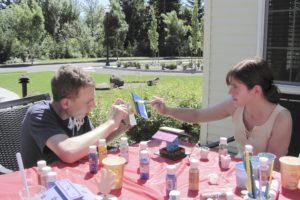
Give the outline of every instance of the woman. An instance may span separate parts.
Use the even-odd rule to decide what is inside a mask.
[[[234,124],[234,136],[238,144],[239,152],[243,151],[244,144],[251,144],[254,148],[254,154],[261,152],[271,152],[277,156],[277,160],[275,164],[275,169],[278,169],[278,158],[287,154],[292,132],[292,119],[289,111],[278,104],[279,100],[278,88],[274,85],[272,72],[268,66],[265,60],[258,58],[253,59],[247,59],[240,62],[229,71],[226,77],[226,81],[229,86],[229,92],[230,98],[210,108],[200,109],[173,108],[167,107],[163,99],[156,97],[152,99],[151,103],[160,114],[172,117],[179,120],[192,123],[206,122],[210,121],[219,120],[231,116]]]

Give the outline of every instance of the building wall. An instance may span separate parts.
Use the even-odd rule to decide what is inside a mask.
[[[211,0],[205,1],[204,36],[204,70],[203,107],[209,107],[218,103],[228,97],[228,88],[225,79],[227,73],[229,69],[243,59],[256,56],[262,56],[264,20],[264,0]],[[218,121],[202,124],[200,139],[201,144],[203,144],[218,140],[222,136],[229,137],[233,135],[233,130],[231,120],[230,118]]]

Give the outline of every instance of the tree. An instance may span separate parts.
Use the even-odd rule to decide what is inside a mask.
[[[126,36],[128,30],[128,26],[125,20],[125,16],[121,9],[120,5],[117,0],[112,0],[111,3],[111,8],[110,12],[106,14],[104,21],[104,26],[106,38],[105,36],[105,45],[107,48],[113,46],[115,51],[115,55],[116,55],[118,60],[119,52],[119,51],[123,49],[123,47]]]
[[[183,46],[184,38],[187,32],[188,28],[189,27],[185,26],[183,20],[180,19],[179,20],[175,11],[173,11],[171,12],[166,14],[162,14],[163,19],[163,23],[164,21],[166,27],[165,30],[167,34],[166,39],[167,46],[170,52],[173,56],[177,54],[180,56],[181,56],[181,47]]]
[[[12,27],[16,34],[16,38],[23,44],[32,62],[35,57],[35,55],[38,51],[39,44],[42,38],[44,30],[44,20],[40,6],[33,0],[32,1],[28,1],[28,3],[14,4],[11,6],[12,12],[14,16],[14,22],[12,22]],[[25,59],[27,58],[22,58]]]
[[[157,21],[154,8],[151,5],[150,9],[151,21],[150,27],[148,31],[148,36],[150,43],[150,47],[152,51],[153,50],[155,57],[158,51],[158,43],[159,35],[157,31]]]
[[[80,12],[79,7],[76,1],[77,0],[39,0],[39,5],[41,6],[44,18],[45,18],[45,28],[48,33],[53,37],[56,42],[58,42],[65,39],[63,35],[61,35],[62,30],[64,26],[65,23],[71,24],[74,22],[79,20]]]
[[[190,0],[186,0],[188,4],[190,7],[194,7],[195,4],[199,5],[198,6],[198,20],[202,20],[201,19],[204,15],[204,0]],[[197,3],[195,2],[197,1]]]
[[[144,33],[147,32],[149,25],[149,12],[145,4],[144,0],[120,0],[120,5],[125,15],[125,20],[128,25],[128,30],[127,35],[125,41],[125,47],[127,50],[130,45],[132,48],[133,54],[138,55],[149,53],[149,43],[147,35],[147,34]]]
[[[159,41],[159,51],[161,55],[165,55],[164,56],[169,54],[169,48],[165,46],[166,42],[165,28],[165,24],[163,21],[162,14],[164,14],[168,13],[172,11],[175,11],[178,17],[181,7],[180,0],[149,0],[149,5],[152,5],[154,8],[156,13],[156,17],[158,21],[158,25]]]
[[[86,0],[82,2],[83,16],[84,21],[83,24],[88,27],[86,27],[86,34],[89,39],[88,41],[81,37],[80,36],[79,40],[84,41],[86,47],[86,51],[89,51],[87,56],[91,56],[93,57],[102,55],[103,47],[104,34],[103,30],[103,26],[104,14],[105,14],[104,9],[100,4],[99,0]]]
[[[198,18],[198,0],[195,0],[193,11],[192,19],[191,34],[189,38],[189,42],[190,48],[191,49],[194,56],[200,56],[200,54],[203,44],[203,36]],[[197,60],[198,62],[197,64],[200,68],[199,64],[200,66],[199,60]]]
[[[9,60],[9,58],[13,56],[14,51],[13,44],[16,42],[15,37],[16,32],[12,29],[11,24],[11,23],[13,19],[13,14],[11,11],[11,9],[4,9],[6,10],[1,10],[0,15],[0,63],[4,63],[5,61]]]
[[[189,37],[189,41],[190,47],[194,55],[199,55],[200,49],[201,51],[202,43],[202,37],[200,29],[200,26],[198,18],[198,0],[195,0],[192,17],[191,36]]]

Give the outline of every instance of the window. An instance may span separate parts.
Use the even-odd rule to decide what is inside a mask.
[[[300,85],[300,0],[268,0],[267,3],[267,32],[265,55],[267,60],[269,64],[272,68],[275,78],[275,80],[279,83],[296,85]]]

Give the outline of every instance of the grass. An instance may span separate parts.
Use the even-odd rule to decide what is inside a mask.
[[[154,75],[140,75],[136,76],[132,75],[122,76],[125,81],[126,89],[114,89],[106,91],[96,91],[101,96],[112,96],[116,97],[118,96],[122,97],[126,96],[130,92],[145,93],[154,95],[160,93],[159,91],[167,89],[167,94],[173,93],[175,98],[183,98],[187,95],[181,95],[183,94],[192,92],[193,93],[200,98],[200,95],[202,87],[202,76],[180,76],[160,75],[159,78],[160,78],[159,83],[155,86],[146,86],[146,84],[142,84],[142,87],[138,88],[130,87],[128,82],[141,82],[153,79],[159,76]],[[35,72],[31,73],[17,72],[12,73],[0,73],[0,87],[5,88],[14,92],[21,96],[22,94],[22,89],[21,84],[17,82],[22,74],[29,76],[30,81],[28,85],[28,95],[34,95],[42,93],[51,93],[50,85],[50,81],[54,73],[55,72]],[[110,74],[101,74],[93,73],[92,75],[97,83],[109,83]],[[169,96],[168,98],[172,97],[173,95]],[[181,90],[185,90],[184,92]]]
[[[158,96],[164,98],[168,106],[175,107],[181,107],[200,108],[202,103],[202,76],[187,76],[165,75],[140,75],[136,76],[132,75],[125,75],[121,77],[125,80],[124,88],[116,88],[108,90],[96,90],[96,107],[92,112],[90,116],[95,126],[96,126],[106,121],[109,114],[112,103],[118,98],[122,98],[126,102],[130,102],[131,97],[130,93],[132,92],[137,94],[146,100],[150,99],[154,96]],[[151,137],[157,130],[157,126],[168,126],[185,129],[195,137],[195,142],[199,137],[200,129],[200,125],[188,125],[172,119],[170,118],[159,116],[151,106],[146,106],[150,120],[146,121],[138,118],[138,124],[135,129],[131,129],[131,134],[134,141],[151,138]],[[28,85],[28,95],[34,95],[44,93],[51,93],[50,81],[54,73],[55,72],[34,72],[25,74],[30,78],[30,82]],[[19,72],[17,73],[0,73],[0,86],[16,93],[21,96],[22,91],[21,86],[18,82],[19,77],[24,73]],[[105,74],[91,73],[96,83],[109,83],[110,74]],[[146,81],[150,80],[159,77],[159,82],[153,86],[147,86]],[[139,83],[129,83],[127,82],[141,82]]]

